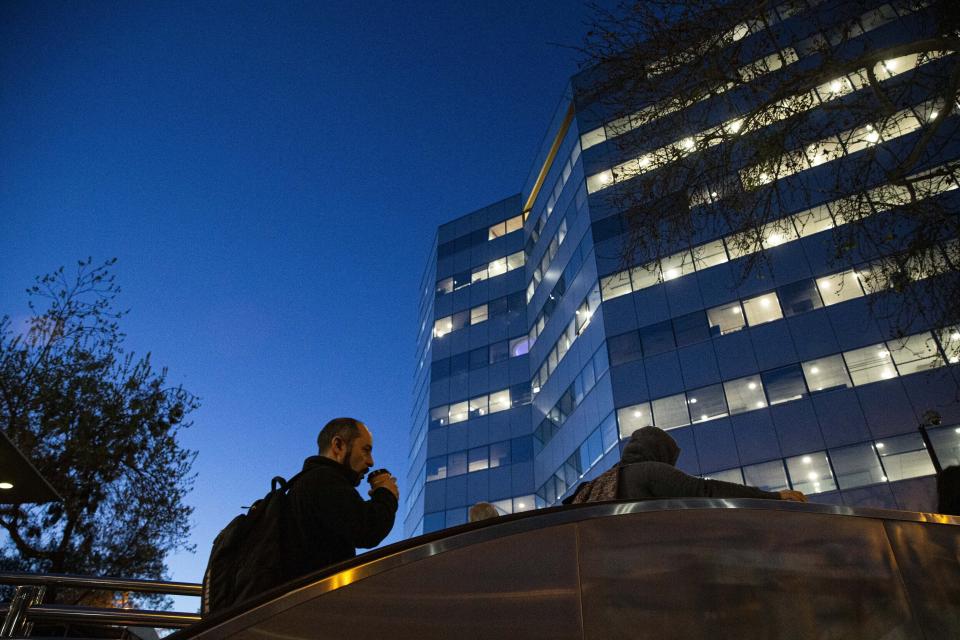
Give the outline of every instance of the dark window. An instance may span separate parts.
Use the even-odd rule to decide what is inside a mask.
[[[502,341],[500,342],[494,343],[489,346],[489,360],[490,364],[502,361],[508,359],[509,353],[508,341]]]
[[[466,235],[458,237],[454,241],[454,251],[458,252],[466,250],[470,248],[472,243],[472,239],[470,235]]]
[[[673,326],[678,348],[688,345],[707,340],[710,336],[710,330],[705,313],[702,311],[698,311],[673,319]]]
[[[490,468],[494,468],[507,465],[511,463],[510,448],[510,441],[505,441],[501,442],[490,444],[489,464]]]
[[[571,385],[561,397],[557,404],[557,407],[565,420],[570,416],[575,408],[574,401],[574,393]]]
[[[640,336],[644,355],[648,357],[657,354],[666,352],[675,348],[673,332],[672,326],[670,321],[666,321],[646,327],[640,330]]]
[[[526,308],[526,296],[525,291],[519,291],[507,296],[507,301],[508,311],[511,313],[523,313]]]
[[[470,371],[488,365],[488,351],[487,347],[480,347],[482,348],[475,349],[469,352],[469,365]]]
[[[532,460],[533,456],[533,445],[531,436],[516,438],[511,441],[511,461],[514,463],[527,462]]]
[[[773,405],[784,402],[799,399],[807,393],[802,370],[799,365],[792,365],[764,373],[761,377],[763,386],[766,390],[769,404]]]
[[[469,325],[470,311],[463,311],[453,314],[450,318],[450,327],[449,331],[455,331],[463,328]]]
[[[512,407],[516,407],[528,404],[531,402],[531,391],[529,383],[521,383],[510,387],[510,396],[512,403]]]
[[[456,375],[467,372],[469,368],[469,351],[452,356],[450,359],[450,375]]]
[[[493,300],[488,303],[488,317],[492,318],[504,315],[507,313],[507,297],[501,297]]]
[[[431,378],[434,382],[439,379],[445,378],[450,375],[450,362],[448,358],[444,358],[433,362],[431,366]]]
[[[472,283],[472,275],[471,271],[464,271],[453,275],[453,289],[457,290]]]
[[[619,215],[614,215],[592,223],[592,229],[593,238],[595,243],[599,243],[610,238],[618,236],[622,231],[622,227],[621,220]]]
[[[609,360],[611,365],[618,365],[640,359],[643,355],[639,334],[636,330],[627,333],[612,337],[608,339]]]
[[[783,286],[778,289],[779,298],[784,316],[790,316],[821,308],[823,304],[814,280],[805,280]]]

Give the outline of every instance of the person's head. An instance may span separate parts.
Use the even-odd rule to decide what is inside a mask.
[[[482,520],[499,517],[499,513],[493,505],[487,502],[478,502],[469,509],[469,514],[468,519],[470,523]]]
[[[344,417],[333,419],[325,425],[319,434],[317,440],[320,455],[335,461],[342,465],[350,473],[354,486],[358,485],[366,473],[373,465],[372,450],[373,446],[371,433],[363,423],[353,418]]]
[[[671,465],[675,465],[680,453],[680,448],[672,438],[661,429],[651,426],[647,426],[633,432],[630,439],[624,448],[621,457],[621,463],[626,464],[642,462],[659,462]]]

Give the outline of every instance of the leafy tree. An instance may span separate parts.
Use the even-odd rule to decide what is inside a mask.
[[[946,327],[960,320],[960,244],[956,199],[957,159],[957,96],[960,78],[960,14],[952,2],[936,0],[785,0],[643,0],[624,3],[609,13],[599,8],[582,50],[590,69],[575,84],[578,112],[591,114],[602,127],[583,136],[585,163],[613,167],[588,178],[588,188],[621,217],[624,241],[616,249],[624,266],[644,268],[661,281],[690,268],[704,256],[698,246],[721,235],[731,256],[742,256],[740,280],[776,273],[776,245],[827,228],[825,254],[840,270],[855,265],[860,280],[874,312],[901,336],[918,324]]]
[[[28,291],[33,319],[20,332],[5,315],[0,322],[0,427],[63,497],[63,502],[38,505],[0,505],[0,525],[7,538],[1,550],[5,567],[32,572],[70,573],[163,579],[166,554],[186,546],[192,508],[183,502],[195,479],[190,470],[196,454],[178,445],[177,433],[191,424],[185,418],[199,406],[197,399],[181,387],[167,385],[167,370],[155,371],[148,355],[140,358],[124,351],[119,321],[126,312],[115,309],[119,288],[111,271],[115,259],[95,267],[90,260],[80,262],[74,276],[67,277],[63,268],[39,278]],[[70,602],[98,602],[105,594],[60,591],[60,599]],[[156,605],[163,598],[143,597]]]

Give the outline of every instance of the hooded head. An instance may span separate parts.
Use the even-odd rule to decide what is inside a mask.
[[[643,462],[659,462],[671,465],[675,465],[680,453],[680,448],[672,438],[661,429],[651,426],[647,426],[633,432],[630,439],[623,449],[621,460],[621,464],[629,464]]]

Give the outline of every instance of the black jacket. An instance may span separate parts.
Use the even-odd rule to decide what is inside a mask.
[[[392,529],[398,504],[397,500],[389,490],[382,488],[376,490],[368,501],[363,500],[354,486],[346,469],[333,460],[320,456],[311,456],[304,461],[303,471],[293,482],[288,494],[289,511],[284,538],[286,542],[284,569],[288,580],[319,570],[329,565],[354,557],[358,548],[371,548],[380,543]]]
[[[674,440],[663,431],[654,427],[647,427],[635,431],[624,448],[621,458],[617,497],[624,499],[702,497],[721,498],[751,498],[780,499],[778,493],[738,484],[714,480],[706,480],[688,475],[673,466],[679,457],[680,449]]]
[[[689,475],[674,467],[680,452],[679,445],[666,433],[657,427],[644,427],[633,432],[621,455],[621,462],[594,480],[581,483],[573,493],[564,500],[564,504],[616,499],[686,498],[691,497],[781,499],[779,494],[747,486],[715,480],[706,480]]]

